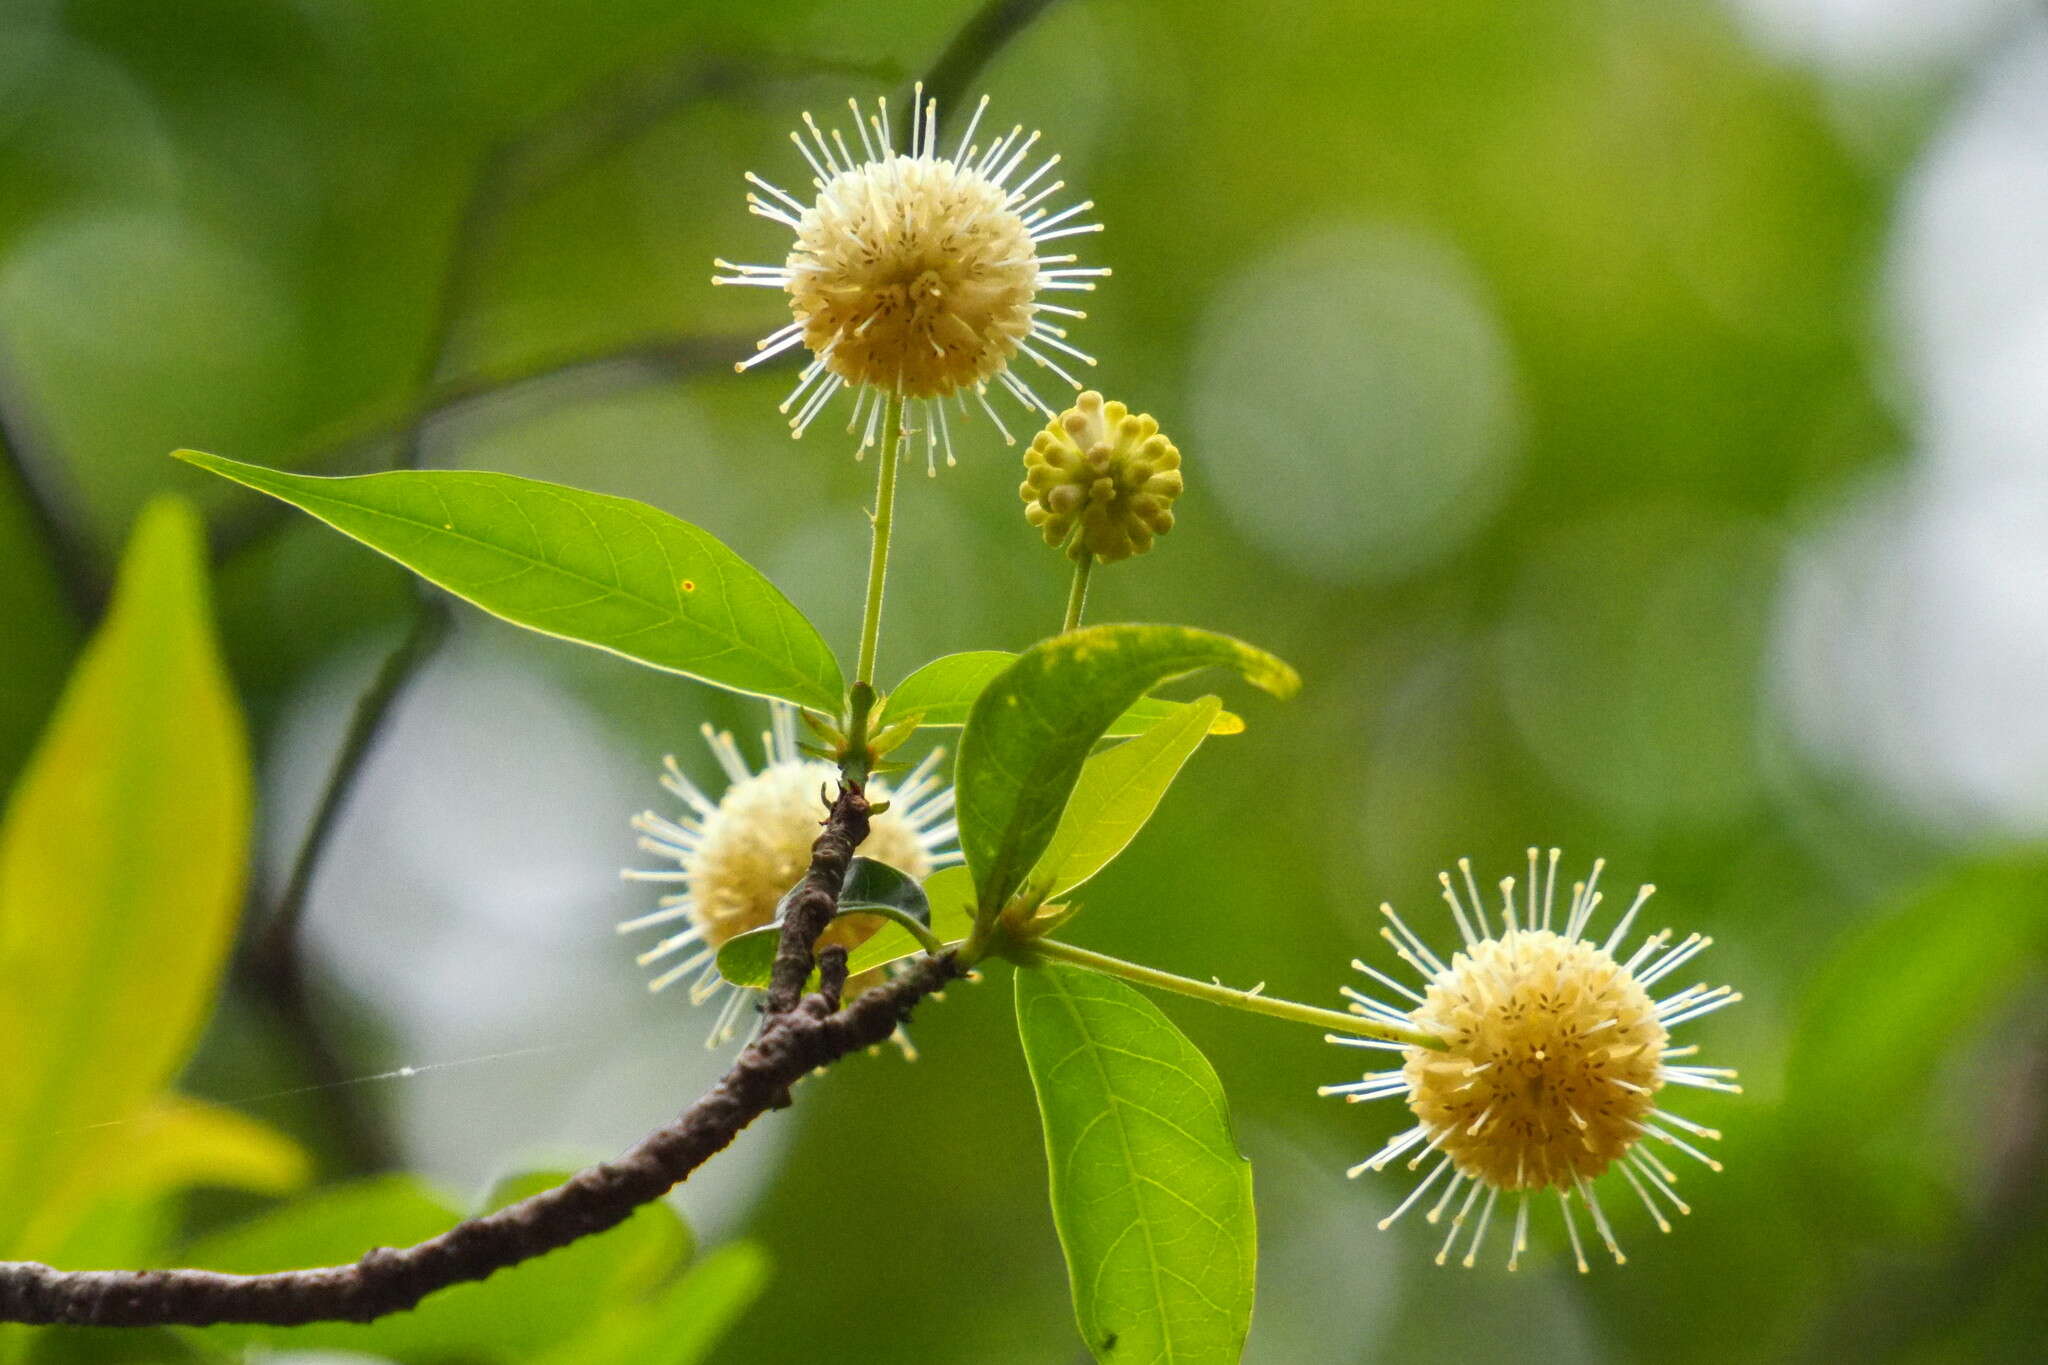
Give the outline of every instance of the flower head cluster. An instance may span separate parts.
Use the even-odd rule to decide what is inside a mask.
[[[678,889],[662,896],[655,911],[619,924],[622,934],[678,922],[683,926],[638,956],[642,966],[674,960],[648,982],[656,992],[691,975],[690,1001],[702,1004],[727,988],[714,961],[719,947],[738,934],[772,923],[782,897],[804,876],[820,826],[820,791],[837,780],[837,768],[799,754],[792,708],[776,703],[772,729],[762,736],[766,762],[760,772],[751,771],[731,735],[704,728],[705,739],[731,783],[715,803],[684,775],[673,756],[666,760],[662,784],[688,807],[677,819],[646,810],[632,820],[642,849],[677,865],[673,870],[627,870],[626,879],[677,885]],[[960,860],[952,811],[953,791],[934,774],[943,751],[934,750],[892,791],[879,779],[867,784],[871,801],[889,808],[873,815],[860,853],[920,880],[938,868]],[[852,918],[833,922],[819,943],[853,948],[875,931],[878,921]],[[731,991],[713,1027],[709,1043],[715,1047],[733,1035],[751,991]],[[849,998],[872,981],[849,984]]]
[[[1423,980],[1420,992],[1359,961],[1354,966],[1407,1003],[1397,1006],[1346,987],[1354,1014],[1422,1029],[1442,1040],[1441,1050],[1332,1035],[1333,1043],[1402,1052],[1401,1065],[1322,1090],[1358,1101],[1400,1096],[1417,1120],[1348,1174],[1380,1169],[1408,1154],[1411,1171],[1435,1159],[1422,1179],[1381,1226],[1389,1226],[1448,1175],[1426,1220],[1436,1223],[1456,1204],[1436,1262],[1443,1264],[1471,1222],[1463,1264],[1472,1267],[1503,1193],[1516,1205],[1508,1265],[1514,1270],[1526,1245],[1530,1197],[1546,1188],[1556,1192],[1580,1272],[1588,1268],[1571,1204],[1578,1199],[1616,1263],[1626,1260],[1591,1183],[1610,1168],[1618,1168],[1662,1231],[1671,1230],[1664,1208],[1690,1212],[1673,1187],[1679,1178],[1643,1139],[1652,1139],[1718,1170],[1719,1164],[1678,1133],[1714,1140],[1719,1134],[1659,1107],[1659,1094],[1668,1084],[1735,1092],[1734,1071],[1680,1064],[1698,1048],[1671,1046],[1670,1030],[1742,998],[1725,986],[1691,985],[1657,999],[1651,990],[1712,943],[1696,933],[1674,943],[1669,929],[1649,934],[1624,958],[1630,932],[1653,887],[1644,885],[1611,933],[1598,943],[1588,934],[1601,901],[1598,860],[1586,882],[1575,885],[1561,923],[1554,916],[1558,850],[1550,851],[1547,874],[1539,879],[1538,850],[1530,849],[1528,896],[1518,907],[1513,878],[1500,882],[1499,933],[1495,933],[1467,861],[1460,861],[1466,899],[1445,872],[1440,881],[1463,944],[1447,964],[1386,905],[1384,937]]]
[[[908,154],[897,154],[886,101],[866,117],[851,100],[858,151],[837,128],[828,134],[806,113],[805,132],[790,135],[812,174],[810,198],[790,194],[749,171],[751,211],[789,229],[795,238],[783,265],[736,265],[720,260],[714,283],[775,288],[788,294],[794,320],[764,338],[742,369],[801,345],[813,356],[782,407],[798,437],[843,387],[857,395],[848,430],[860,432],[860,450],[874,443],[888,396],[899,398],[925,435],[928,469],[941,448],[955,462],[944,400],[952,397],[963,417],[970,392],[1009,442],[1012,438],[986,397],[992,384],[1047,417],[1053,411],[1009,366],[1020,354],[1077,389],[1081,386],[1050,354],[1058,351],[1091,366],[1094,360],[1068,343],[1066,328],[1042,315],[1079,319],[1085,314],[1041,300],[1047,292],[1089,290],[1109,269],[1078,266],[1073,254],[1044,254],[1047,243],[1100,230],[1101,224],[1073,221],[1093,205],[1086,201],[1055,211],[1049,206],[1065,182],[1044,179],[1061,158],[1054,154],[1027,171],[1040,135],[1018,127],[981,145],[974,138],[988,102],[984,96],[949,156],[941,151],[936,102],[924,100],[921,85],[912,106]]]
[[[1170,532],[1175,521],[1171,507],[1183,489],[1180,453],[1149,414],[1131,414],[1125,405],[1088,390],[1036,435],[1023,457],[1027,475],[1020,487],[1026,517],[1054,547],[1066,545],[1075,560],[1089,554],[1111,563],[1150,550],[1155,537]]]

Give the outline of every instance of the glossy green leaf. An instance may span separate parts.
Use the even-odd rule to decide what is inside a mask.
[[[1041,901],[1059,898],[1088,880],[1122,852],[1148,821],[1185,762],[1202,743],[1222,705],[1216,697],[1204,697],[1158,723],[1146,733],[1087,759],[1054,835],[1028,879],[1034,899]]]
[[[538,1359],[533,1365],[693,1365],[704,1360],[768,1285],[771,1266],[769,1255],[755,1243],[741,1242],[723,1246],[692,1267],[685,1276],[648,1303],[615,1310],[591,1330]]]
[[[1018,658],[1013,652],[992,650],[964,652],[943,656],[912,672],[887,697],[887,716],[919,715],[921,729],[965,726],[973,703],[990,682]],[[1143,733],[1160,721],[1184,711],[1187,703],[1148,697],[1135,702],[1104,731],[1107,737],[1123,737]],[[1242,733],[1245,727],[1242,718],[1219,708],[1210,723],[1210,734],[1227,735]]]
[[[1299,687],[1299,675],[1276,657],[1230,637],[1185,627],[1152,625],[1104,625],[1070,632],[1032,646],[995,678],[975,701],[962,737],[955,775],[961,845],[975,877],[979,914],[996,915],[1046,849],[1092,746],[1132,703],[1163,681],[1209,667],[1228,667],[1275,696],[1288,697]]]
[[[1250,1165],[1238,1152],[1221,1083],[1205,1057],[1151,1002],[1123,983],[1080,968],[1050,963],[1016,972],[1016,1008],[1022,1042],[1045,1129],[1053,1216],[1065,1254],[1079,1329],[1097,1360],[1122,1365],[1236,1365],[1249,1329],[1255,1288],[1256,1238]]]
[[[687,1227],[669,1206],[657,1200],[616,1227],[479,1281],[439,1291],[414,1310],[365,1324],[323,1323],[290,1329],[253,1326],[217,1326],[202,1333],[207,1341],[277,1349],[354,1351],[420,1365],[485,1361],[524,1362],[600,1327],[609,1315],[664,1289],[687,1261],[692,1247]],[[466,1214],[410,1176],[382,1176],[326,1188],[186,1249],[189,1264],[238,1273],[351,1262],[372,1246],[405,1246],[439,1234]],[[564,1172],[526,1174],[499,1187],[487,1205],[496,1206],[560,1181]]]
[[[54,1236],[62,1222],[43,1206],[64,1191],[91,1187],[77,1169],[102,1149],[78,1139],[80,1131],[134,1120],[157,1101],[190,1050],[208,1013],[240,906],[249,820],[249,772],[242,721],[219,659],[209,610],[201,529],[182,502],[153,503],[138,520],[109,612],[79,661],[46,734],[13,794],[0,835],[0,1032],[9,1052],[0,1072],[0,1255],[33,1253],[21,1242],[33,1218],[37,1237]]]
[[[839,712],[845,691],[840,667],[819,633],[769,580],[708,532],[633,500],[503,474],[465,471],[397,471],[349,477],[299,476],[186,449],[177,457],[295,506],[479,607],[515,624],[735,691],[783,699],[830,715]]]

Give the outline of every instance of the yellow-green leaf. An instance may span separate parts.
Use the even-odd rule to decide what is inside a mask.
[[[1231,637],[1187,627],[1160,625],[1102,625],[1072,631],[1032,646],[987,684],[973,703],[955,767],[960,845],[975,876],[979,916],[997,915],[1045,850],[1092,747],[1127,708],[1161,683],[1208,667],[1227,667],[1274,696],[1287,697],[1300,687],[1298,674],[1279,658]]]
[[[972,874],[964,864],[957,864],[932,873],[922,884],[931,912],[930,928],[941,941],[951,943],[969,937],[974,927],[974,886]]]
[[[201,528],[183,502],[153,503],[140,518],[106,619],[82,655],[52,721],[12,797],[0,835],[0,1036],[8,1039],[8,1064],[0,1070],[0,1255],[15,1247],[41,1197],[62,1184],[82,1152],[81,1129],[134,1118],[163,1091],[185,1058],[210,1007],[241,899],[249,816],[248,762],[242,721],[221,666],[208,607]]]
[[[888,694],[886,714],[890,719],[917,715],[919,728],[944,728],[965,726],[973,702],[993,679],[1016,660],[1016,655],[1007,651],[983,650],[944,655],[917,669]],[[1188,703],[1146,696],[1134,703],[1105,730],[1106,737],[1122,737],[1140,734],[1161,721],[1184,710]],[[1210,722],[1209,734],[1232,735],[1245,731],[1243,718],[1219,708]]]
[[[1183,765],[1205,738],[1222,707],[1219,698],[1203,697],[1155,724],[1147,733],[1088,758],[1050,842],[1026,882],[1037,901],[1059,898],[1088,880],[1122,852],[1148,821]]]
[[[128,1121],[81,1133],[76,1160],[62,1180],[45,1195],[21,1241],[33,1256],[57,1244],[63,1233],[109,1201],[143,1201],[169,1191],[197,1185],[242,1189],[265,1194],[285,1194],[305,1183],[312,1169],[304,1150],[279,1131],[235,1111],[166,1093]]]

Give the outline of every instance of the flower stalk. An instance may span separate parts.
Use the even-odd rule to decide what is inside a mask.
[[[856,668],[856,683],[873,685],[885,580],[893,526],[893,517],[902,430],[903,401],[900,394],[889,394],[885,409],[876,502],[864,612]]]
[[[1084,550],[1076,563],[1062,629],[1062,633],[1072,632],[1080,626],[1089,586],[1091,572],[1095,558],[1092,552]]]
[[[872,517],[871,552],[854,681],[849,693],[847,742],[841,760],[842,777],[849,782],[864,782],[872,766],[868,730],[876,698],[874,681],[887,568],[892,536],[903,416],[903,399],[900,393],[889,393],[884,412],[875,510]]]
[[[1349,1036],[1442,1051],[1445,1042],[1432,1033],[1265,995],[1260,990],[1247,991],[1184,977],[1047,938],[1036,938],[1011,949],[1021,958],[1037,957],[1069,963],[1147,987],[1184,995],[1228,1008],[1304,1024]]]

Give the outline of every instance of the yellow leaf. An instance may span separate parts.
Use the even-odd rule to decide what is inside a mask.
[[[201,529],[184,503],[163,499],[144,510],[123,562],[111,608],[80,660],[0,825],[0,1032],[10,1054],[0,1073],[0,1256],[17,1244],[37,1206],[68,1179],[88,1150],[87,1130],[135,1118],[164,1091],[190,1050],[210,1008],[241,900],[249,818],[248,762],[242,721],[222,669],[208,608]]]
[[[66,1231],[89,1218],[95,1208],[111,1200],[142,1202],[164,1193],[194,1185],[237,1188],[264,1194],[283,1195],[304,1184],[311,1172],[310,1160],[296,1142],[270,1127],[234,1111],[166,1093],[128,1122],[92,1129],[80,1135],[78,1152],[62,1182],[44,1197],[20,1240],[19,1255],[39,1259],[51,1253]]]

